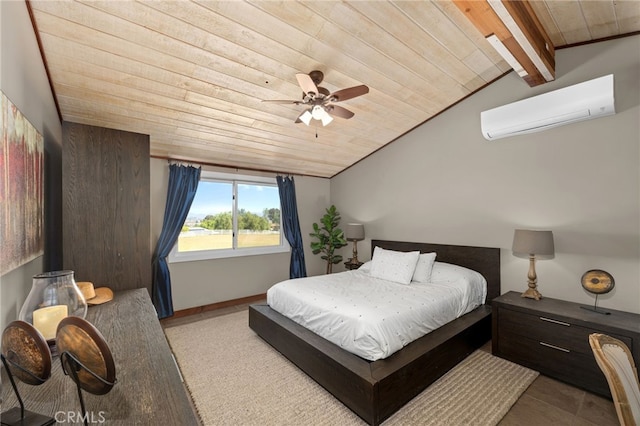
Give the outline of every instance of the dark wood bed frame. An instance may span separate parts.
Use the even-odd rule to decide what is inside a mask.
[[[372,251],[377,246],[392,250],[404,251],[437,252],[437,261],[456,264],[478,271],[485,277],[488,283],[486,304],[415,341],[386,359],[369,361],[348,352],[271,309],[268,305],[252,305],[249,309],[249,326],[261,337],[368,423],[372,425],[378,425],[491,338],[491,300],[500,295],[500,249],[493,248],[372,240]]]

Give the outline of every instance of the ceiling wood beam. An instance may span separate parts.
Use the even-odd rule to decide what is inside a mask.
[[[555,50],[553,44],[528,1],[498,0],[454,0],[455,4],[512,67],[531,87],[555,80]]]

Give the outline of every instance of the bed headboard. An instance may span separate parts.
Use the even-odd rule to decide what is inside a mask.
[[[376,246],[386,249],[406,252],[411,251],[419,251],[422,253],[433,252],[437,253],[436,261],[450,263],[462,266],[476,271],[482,274],[487,281],[487,298],[486,303],[489,304],[495,298],[501,294],[500,281],[500,248],[494,248],[451,245],[424,243],[391,241],[383,240],[371,240],[371,254]]]

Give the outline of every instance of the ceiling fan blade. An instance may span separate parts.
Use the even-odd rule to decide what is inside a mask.
[[[319,93],[318,89],[312,79],[308,74],[299,73],[295,75],[301,88],[305,94],[313,93],[315,97]]]
[[[329,113],[333,115],[341,118],[348,119],[354,116],[355,114],[347,109],[340,106],[334,105],[328,105],[327,108]]]
[[[348,88],[339,90],[330,95],[333,102],[338,102],[350,99],[359,96],[363,95],[369,92],[369,88],[365,85],[361,85]]]
[[[292,100],[263,100],[260,102],[267,103],[286,104],[294,104],[298,105],[302,103],[302,101]]]

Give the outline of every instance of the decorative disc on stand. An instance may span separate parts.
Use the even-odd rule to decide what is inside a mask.
[[[96,395],[102,395],[108,393],[116,382],[116,375],[114,359],[107,343],[101,333],[89,322],[79,317],[70,316],[62,320],[58,327],[56,337],[58,350],[60,354],[66,353],[72,357],[61,357],[64,369],[81,389]],[[76,363],[75,368],[71,368],[71,363]],[[75,374],[71,374],[71,370],[75,370]]]
[[[28,385],[40,385],[46,382],[51,375],[52,361],[51,353],[47,342],[41,333],[30,324],[24,321],[17,320],[10,323],[2,333],[1,352],[0,357],[20,407],[14,407],[0,414],[2,425],[41,426],[51,425],[56,423],[54,418],[26,410],[14,379],[17,378]]]
[[[589,292],[596,295],[594,307],[581,307],[584,309],[607,315],[611,314],[610,312],[597,309],[597,299],[599,294],[605,294],[611,291],[615,286],[615,281],[612,275],[605,271],[594,269],[595,270],[590,270],[584,273],[581,279],[581,284],[584,289]]]
[[[96,395],[103,395],[109,392],[115,384],[116,380],[115,373],[115,363],[111,352],[102,334],[89,322],[79,317],[70,316],[63,319],[58,326],[56,336],[56,341],[63,370],[76,384],[80,404],[85,426],[89,426],[82,392],[83,390]]]
[[[24,321],[17,320],[10,323],[5,329],[2,335],[2,354],[9,363],[20,368],[11,368],[12,374],[23,382],[32,385],[39,385],[45,382],[51,374],[52,360],[51,354],[46,341],[42,335],[30,324]]]

